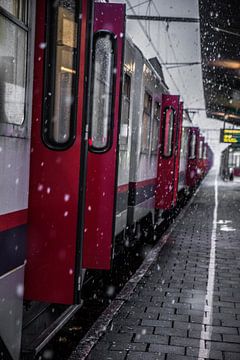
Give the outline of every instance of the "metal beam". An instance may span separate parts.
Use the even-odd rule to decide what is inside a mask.
[[[137,15],[127,15],[127,19],[130,20],[146,20],[155,21],[172,22],[176,22],[195,23],[199,23],[200,21],[200,19],[198,18],[194,18],[176,17],[156,16]]]
[[[202,63],[200,62],[182,62],[176,63],[176,62],[174,63],[162,63],[162,65],[164,65],[169,69],[177,68],[182,67],[188,66],[199,65]]]

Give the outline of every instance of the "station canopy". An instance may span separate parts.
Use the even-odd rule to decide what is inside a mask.
[[[201,37],[201,45],[204,93],[206,106],[207,116],[213,118],[240,126],[240,5],[239,0],[228,0],[224,1],[220,0],[211,1],[207,0],[199,0]]]

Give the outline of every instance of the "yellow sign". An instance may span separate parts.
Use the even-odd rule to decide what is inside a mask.
[[[221,129],[220,132],[220,142],[227,143],[240,143],[240,129]]]

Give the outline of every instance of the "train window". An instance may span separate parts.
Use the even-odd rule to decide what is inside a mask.
[[[200,140],[199,145],[199,159],[202,159],[203,157],[203,144],[204,144],[202,140]]]
[[[27,48],[27,40],[28,30],[27,26],[14,17],[15,13],[9,14],[12,5],[16,4],[16,16],[21,13],[20,1],[0,1],[0,24],[1,32],[0,51],[1,55],[0,60],[0,122],[18,125],[22,125],[24,121],[25,115],[26,80]]]
[[[43,126],[43,138],[46,144],[50,147],[59,149],[63,149],[71,145],[75,136],[75,122],[76,114],[75,107],[76,103],[77,67],[77,48],[78,14],[77,1],[71,0],[68,1],[60,0],[56,2],[49,2],[48,11],[47,34],[47,45],[45,69],[44,119]]]
[[[12,1],[6,0],[0,0],[0,7],[1,7],[12,15],[16,18],[24,23],[27,23],[27,0],[10,0]]]
[[[203,154],[203,159],[205,159],[206,161],[207,157],[207,147],[205,144]]]
[[[157,152],[159,135],[160,121],[160,104],[159,102],[155,102],[154,105],[154,113],[152,129],[152,141],[151,150],[154,154],[155,153]]]
[[[124,75],[123,92],[122,100],[121,121],[120,136],[119,140],[120,148],[122,150],[127,150],[128,137],[129,127],[130,104],[131,81],[131,77],[127,74]]]
[[[141,144],[141,152],[144,153],[148,153],[149,149],[150,137],[151,119],[152,103],[152,97],[146,92],[145,91],[144,98],[144,108],[142,121],[142,125]]]
[[[105,31],[101,31],[95,34],[93,56],[92,92],[91,117],[91,126],[90,130],[91,138],[91,150],[97,152],[107,151],[109,149],[111,141],[111,126],[113,114],[113,97],[114,75],[114,40],[112,34]]]
[[[174,109],[170,108],[165,109],[164,115],[163,126],[163,156],[168,157],[170,157],[172,154],[173,142],[173,138],[174,120],[175,116]]]
[[[191,138],[190,142],[189,157],[189,159],[195,159],[196,157],[196,134],[194,133],[193,132]]]

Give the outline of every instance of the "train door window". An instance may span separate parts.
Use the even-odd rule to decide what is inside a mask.
[[[154,105],[154,113],[152,129],[152,142],[151,149],[152,153],[156,153],[157,152],[159,135],[160,123],[160,104],[159,102],[155,102]]]
[[[0,0],[0,34],[1,34],[0,49],[0,122],[16,125],[22,125],[25,117],[26,82],[27,66],[27,50],[28,46],[27,41],[28,34],[27,17],[27,1],[6,1]]]
[[[45,66],[45,95],[43,133],[43,138],[46,144],[50,147],[59,149],[63,149],[71,145],[75,136],[75,124],[76,112],[75,107],[76,103],[77,71],[77,46],[78,18],[79,20],[77,1],[71,0],[66,1],[60,0],[53,2],[49,2],[48,8],[46,61]]]
[[[205,144],[203,154],[203,159],[206,160],[207,158],[207,147]]]
[[[148,153],[149,149],[150,137],[151,119],[152,103],[152,99],[151,95],[146,92],[145,91],[144,98],[144,106],[142,122],[141,144],[141,152],[144,153]]]
[[[127,150],[128,139],[129,125],[130,105],[131,82],[131,77],[127,74],[125,73],[124,77],[123,90],[122,103],[121,120],[120,139],[119,138],[120,148],[122,150]]]
[[[163,156],[167,157],[171,157],[172,153],[173,144],[173,140],[174,118],[175,118],[174,109],[173,109],[169,107],[169,108],[166,109],[164,113],[163,126]]]
[[[202,140],[200,140],[199,145],[199,159],[202,159],[203,157],[203,144],[204,144]]]
[[[190,142],[189,155],[189,159],[195,159],[196,157],[196,134],[194,133],[192,133]]]
[[[97,152],[107,151],[111,145],[112,124],[113,112],[113,99],[114,77],[114,64],[115,60],[114,47],[114,40],[112,34],[105,31],[101,31],[95,34],[93,55],[92,94],[92,102],[91,107],[92,111],[91,118],[91,127],[90,131],[91,137],[91,150]]]

